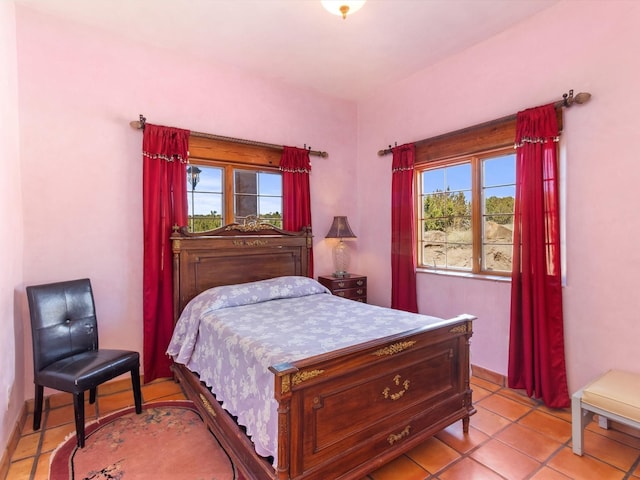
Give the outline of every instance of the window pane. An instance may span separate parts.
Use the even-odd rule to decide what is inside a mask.
[[[189,165],[187,168],[187,191],[211,192],[218,193],[222,193],[223,189],[223,169],[218,167],[212,167],[200,165]]]
[[[457,217],[450,219],[447,231],[447,241],[446,266],[449,268],[469,270],[473,268],[472,257],[472,251],[473,237],[471,227],[471,217]]]
[[[423,252],[423,259],[422,261],[424,265],[434,268],[446,268],[446,247],[444,244],[434,243],[428,241],[424,243]]]
[[[281,197],[265,197],[259,196],[259,212],[260,216],[271,215],[280,213],[282,209],[282,202]]]
[[[282,197],[259,197],[259,218],[275,226],[282,228]]]
[[[259,175],[259,191],[260,195],[265,195],[282,197],[282,175],[270,173],[260,172]]]
[[[458,191],[471,190],[471,163],[465,163],[458,165],[428,170],[422,173],[423,194],[449,191]]]
[[[469,163],[463,164],[445,168],[445,190],[455,191],[462,190],[471,190],[471,164]]]
[[[249,216],[258,216],[257,201],[258,196],[252,195],[235,195],[235,220],[236,222]]]
[[[444,173],[445,169],[441,168],[426,171],[422,173],[422,177],[423,193],[429,193],[442,192],[445,190],[445,186]]]
[[[224,198],[223,191],[223,169],[218,167],[212,167],[200,165],[189,165],[187,168],[187,190],[189,231],[196,232],[210,230],[218,228],[224,224],[223,205]]]
[[[240,170],[234,170],[235,186],[235,200],[234,205],[235,221],[239,222],[248,216],[256,216],[261,220],[282,228],[282,177],[280,173]]]
[[[513,250],[513,224],[515,196],[515,154],[510,154],[483,160],[482,165],[482,175],[483,197],[482,212],[483,216],[482,247],[482,269],[487,271],[506,272],[511,271]]]
[[[495,244],[490,245],[485,245],[483,249],[484,250],[483,261],[483,269],[488,271],[509,272],[512,270],[512,262],[513,248],[512,244]]]
[[[235,180],[235,194],[258,194],[258,189],[257,172],[249,171],[235,170],[234,174]]]
[[[473,242],[471,208],[472,203],[471,180],[471,164],[467,163],[448,167],[436,168],[422,172],[422,217],[421,225],[422,239],[421,264],[426,267],[433,268],[447,268],[469,270],[473,267],[472,262]]]
[[[213,215],[217,214],[222,215],[222,194],[191,192],[188,196],[189,210],[191,215]]]
[[[515,183],[515,154],[506,155],[483,160],[483,182],[485,187],[504,185],[509,185]]]

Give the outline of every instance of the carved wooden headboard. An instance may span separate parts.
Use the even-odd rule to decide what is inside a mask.
[[[188,233],[185,228],[172,235],[174,291],[174,322],[190,300],[202,291],[217,286],[262,280],[279,276],[294,275],[308,276],[309,267],[309,252],[312,242],[312,237],[310,229],[294,232],[284,231],[266,223],[251,222],[244,224],[230,224],[215,230],[199,233]]]

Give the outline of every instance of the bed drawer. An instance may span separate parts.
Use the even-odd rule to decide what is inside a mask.
[[[305,470],[328,459],[344,456],[343,462],[349,462],[361,452],[366,451],[370,454],[377,454],[423,430],[427,426],[460,412],[464,409],[466,385],[462,385],[457,359],[460,343],[456,338],[400,355],[391,362],[375,362],[340,378],[335,378],[330,382],[323,382],[305,389],[301,406],[308,431],[301,440]]]

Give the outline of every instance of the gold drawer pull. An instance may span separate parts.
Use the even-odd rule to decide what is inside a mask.
[[[402,389],[401,389],[394,393],[391,393],[391,389],[387,386],[382,392],[385,399],[389,399],[389,398],[393,401],[400,399],[408,390],[410,385],[410,381],[406,378],[402,384]],[[397,386],[401,385],[401,375],[396,375],[393,380],[394,384]]]
[[[357,292],[358,295],[362,295],[364,292],[364,290],[362,289],[358,289]]]
[[[344,288],[346,284],[344,283],[346,282],[340,281],[342,282],[338,282],[338,286],[341,288]]]
[[[345,296],[345,292],[337,292],[336,295],[343,297]]]
[[[410,434],[411,426],[407,425],[400,433],[396,434],[390,434],[387,439],[388,443],[391,445],[401,440],[405,437],[406,437]]]
[[[362,280],[357,280],[357,282],[356,282],[358,286],[360,286],[364,285],[364,281]]]

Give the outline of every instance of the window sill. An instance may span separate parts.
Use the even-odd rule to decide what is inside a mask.
[[[448,276],[461,278],[465,278],[488,281],[498,282],[502,282],[511,283],[511,276],[505,276],[480,274],[476,274],[469,272],[452,271],[444,270],[434,270],[422,268],[417,268],[416,272],[420,274],[426,274]]]

